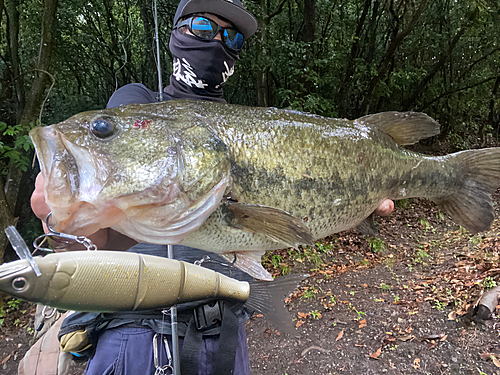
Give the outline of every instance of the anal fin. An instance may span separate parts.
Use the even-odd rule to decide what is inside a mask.
[[[356,228],[360,233],[365,235],[376,236],[378,232],[376,224],[374,218],[375,214],[373,212],[372,214],[357,226]]]
[[[269,281],[273,281],[272,275],[268,271],[264,269],[261,263],[261,258],[265,251],[255,251],[253,252],[240,252],[228,253],[220,254],[223,258],[244,272],[257,279]]]

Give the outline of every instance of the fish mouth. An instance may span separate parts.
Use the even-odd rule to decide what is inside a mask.
[[[51,210],[55,230],[76,235],[88,236],[102,228],[112,226],[116,221],[121,220],[124,214],[119,208],[109,204],[95,203],[103,186],[103,172],[99,172],[89,151],[67,140],[65,136],[52,126],[33,129],[29,134],[35,147],[41,170],[45,180],[44,191],[46,202]]]
[[[79,170],[77,161],[71,152],[68,150],[61,134],[51,126],[33,129],[30,133],[30,137],[34,145],[41,169],[42,174],[46,182],[45,191],[46,196],[49,202],[55,201],[62,206],[66,206],[72,202],[77,194],[80,186]]]

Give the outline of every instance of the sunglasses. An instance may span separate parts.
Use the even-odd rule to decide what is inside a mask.
[[[189,31],[198,38],[210,40],[210,39],[214,39],[217,34],[222,31],[222,40],[227,46],[233,50],[238,51],[243,47],[244,37],[240,32],[233,28],[222,27],[215,22],[207,18],[200,16],[194,16],[178,23],[175,27],[175,30],[183,26],[187,26]]]

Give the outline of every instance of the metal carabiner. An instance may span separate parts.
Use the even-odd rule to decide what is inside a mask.
[[[199,266],[200,266],[205,262],[209,263],[209,262],[213,263],[218,264],[225,267],[234,267],[236,263],[237,259],[237,253],[234,252],[232,253],[234,258],[231,262],[227,263],[212,259],[209,255],[205,255],[200,259],[194,262],[193,264]]]
[[[168,338],[163,338],[166,354],[168,362],[166,365],[162,366],[159,365],[159,361],[158,342],[157,337],[158,339],[158,334],[155,334],[153,338],[154,361],[155,371],[155,375],[167,375],[167,370],[171,369],[170,370],[172,375],[174,370],[172,364],[172,357],[167,339]]]

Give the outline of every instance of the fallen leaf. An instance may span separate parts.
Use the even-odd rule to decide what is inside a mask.
[[[298,314],[298,318],[300,319],[304,319],[308,317],[309,315],[309,313],[305,313],[299,312]]]
[[[12,352],[7,356],[0,362],[0,366],[5,364],[12,356],[15,353],[13,352]]]
[[[343,337],[344,333],[343,329],[342,331],[340,331],[336,339],[336,341],[338,341]]]
[[[492,360],[495,366],[500,368],[500,361],[494,356],[492,356]]]
[[[367,324],[366,319],[363,319],[359,321],[359,328],[362,328],[367,326]]]
[[[380,354],[381,356],[381,352],[382,348],[379,348],[376,352],[372,353],[370,353],[369,357],[373,359],[377,359],[378,361]]]
[[[399,339],[400,340],[405,342],[415,338],[415,336],[413,335],[402,335],[404,336],[400,336]]]
[[[418,369],[420,366],[420,359],[418,358],[417,357],[414,361],[413,367],[416,369]]]
[[[457,313],[454,311],[453,311],[449,313],[448,316],[448,320],[455,320],[457,317]]]
[[[303,350],[301,354],[302,357],[306,355],[310,350],[316,350],[323,353],[328,353],[329,351],[329,350],[322,348],[318,346],[314,346],[314,345]]]
[[[488,360],[495,356],[494,355],[493,353],[484,353],[480,354],[480,357],[485,360]]]
[[[413,330],[411,326],[406,330],[407,333],[411,333],[412,329]]]
[[[303,320],[298,320],[296,324],[296,328],[297,328],[304,324],[306,322]]]

